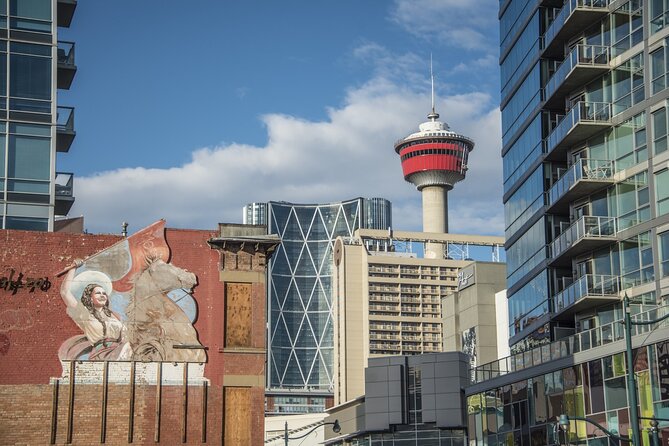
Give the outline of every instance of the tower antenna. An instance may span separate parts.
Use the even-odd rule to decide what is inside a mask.
[[[439,114],[435,110],[435,104],[434,81],[433,69],[432,56],[432,52],[430,55],[430,65],[431,87],[431,112],[428,117],[431,121],[435,121],[439,118]]]

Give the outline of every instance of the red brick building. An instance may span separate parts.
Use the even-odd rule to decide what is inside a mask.
[[[63,278],[56,275],[77,260],[87,258],[123,240],[121,236],[0,230],[0,411],[0,444],[156,444],[262,444],[264,427],[265,325],[265,262],[277,243],[271,238],[249,234],[241,227],[221,225],[220,231],[166,229],[165,238],[171,254],[170,264],[196,274],[197,281],[192,293],[198,315],[193,323],[200,345],[194,347],[206,350],[206,361],[202,363],[86,361],[60,361],[59,348],[67,338],[81,334],[82,330],[66,313],[60,291]]]

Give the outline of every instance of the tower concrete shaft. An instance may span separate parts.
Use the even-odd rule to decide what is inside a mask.
[[[448,233],[448,192],[450,188],[442,186],[426,186],[421,189],[422,199],[423,221],[423,232]],[[425,246],[425,252],[424,254],[426,258],[443,258],[444,246],[437,243],[427,243]]]

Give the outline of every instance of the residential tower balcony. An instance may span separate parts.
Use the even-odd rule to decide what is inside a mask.
[[[553,302],[553,312],[559,320],[563,318],[573,320],[573,314],[604,304],[619,302],[620,298],[619,293],[620,289],[618,276],[608,275],[599,275],[587,274],[570,285],[552,298]]]
[[[56,144],[56,150],[59,152],[68,152],[71,145],[76,135],[74,128],[74,107],[57,107]]]
[[[570,94],[573,90],[584,85],[598,76],[606,73],[609,69],[609,63],[611,56],[610,51],[610,47],[598,45],[587,45],[581,44],[575,46],[557,69],[546,85],[545,90],[545,108],[563,107],[565,102],[565,97]]]
[[[69,89],[77,70],[75,62],[75,46],[74,42],[58,41],[57,56],[57,88],[62,89]]]
[[[544,57],[558,57],[562,55],[564,46],[569,40],[577,34],[581,33],[583,29],[596,22],[608,13],[608,8],[609,0],[566,0],[563,7],[549,26],[543,36],[542,40]]]
[[[77,5],[77,0],[57,0],[57,25],[60,27],[69,27]]]
[[[580,101],[574,105],[558,123],[546,139],[547,160],[564,160],[567,148],[579,141],[582,141],[606,129],[611,127],[612,107],[610,103]]]
[[[567,170],[553,185],[547,193],[547,201],[548,211],[554,213],[565,213],[569,211],[569,204],[578,198],[587,196],[606,187],[614,182],[615,162],[610,160],[580,159]]]
[[[550,259],[549,263],[555,266],[570,266],[572,258],[584,253],[607,245],[617,240],[616,234],[617,230],[617,219],[612,217],[584,216],[572,224],[549,245],[550,249],[549,253]]]
[[[56,172],[55,185],[55,214],[64,216],[68,214],[75,200],[73,196],[73,173],[65,172]]]

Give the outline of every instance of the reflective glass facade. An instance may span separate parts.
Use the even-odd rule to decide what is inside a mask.
[[[56,172],[56,155],[58,151],[67,151],[74,135],[72,108],[59,109],[56,104],[56,92],[58,88],[68,88],[76,71],[74,60],[74,44],[70,42],[59,42],[57,38],[57,26],[68,26],[77,1],[62,2],[53,0],[0,0],[0,229],[52,230],[54,217],[58,215],[66,215],[74,200],[72,193],[72,175]]]
[[[269,233],[278,234],[281,239],[281,244],[270,260],[268,271],[268,386],[270,390],[287,389],[301,389],[308,391],[332,393],[334,386],[334,373],[332,307],[332,252],[335,239],[339,236],[351,237],[357,228],[386,229],[391,226],[391,203],[383,198],[357,199],[328,204],[296,204],[284,202],[269,202],[264,209],[259,202],[245,206],[246,224],[267,224]]]
[[[500,59],[505,211],[510,344],[514,353],[576,334],[583,325],[601,324],[599,317],[602,308],[617,311],[624,292],[632,298],[654,293],[653,304],[669,303],[669,290],[659,284],[663,253],[660,242],[669,228],[669,185],[667,139],[669,124],[667,113],[669,60],[667,52],[669,5],[665,0],[500,0]],[[612,298],[600,299],[602,284]]]

